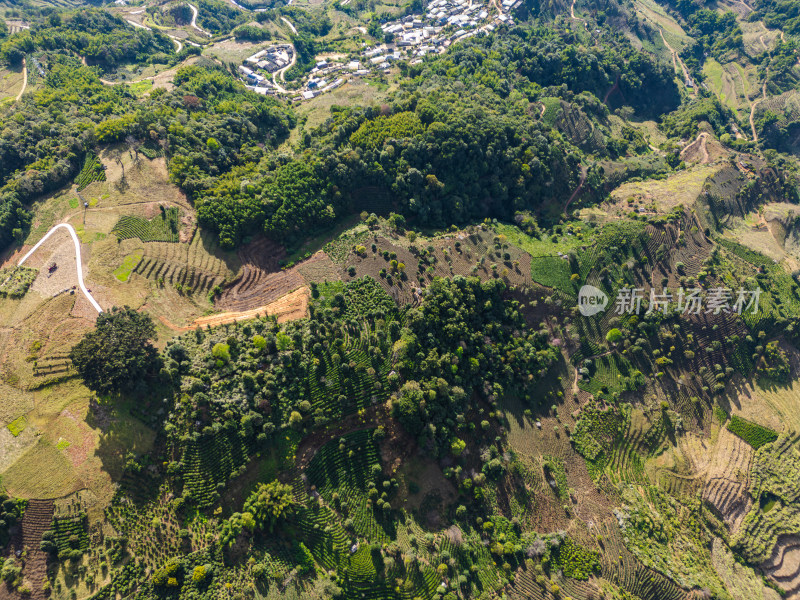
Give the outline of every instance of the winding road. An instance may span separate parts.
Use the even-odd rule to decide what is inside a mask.
[[[137,28],[146,29],[144,30],[153,31],[150,27],[143,25],[132,20],[126,19],[126,22],[131,25]]]
[[[285,72],[295,65],[297,53],[293,45],[292,46],[292,58],[289,64],[281,69],[273,73],[273,83],[278,90],[283,93],[287,93],[287,90],[277,83],[277,77],[280,77],[281,80],[285,82]]]
[[[191,25],[192,27],[204,35],[209,37],[213,35],[205,31],[196,24],[198,13],[198,9],[194,6],[188,3],[188,5],[191,10],[193,14]]]
[[[684,77],[684,82],[690,82],[694,80],[691,77],[688,69],[683,61],[678,54],[676,50],[671,47],[664,37],[663,28],[659,27],[660,34],[663,42],[667,49],[671,52],[673,60],[673,64],[677,63],[680,64]],[[690,92],[690,95],[694,95],[696,92]]]
[[[294,25],[285,17],[281,16],[281,20],[285,22],[296,36],[298,33]]]
[[[99,313],[104,312],[99,304],[92,296],[86,287],[84,282],[81,257],[80,243],[75,231],[71,225],[65,223],[61,223],[51,228],[46,235],[29,250],[22,258],[17,265],[22,266],[25,261],[54,233],[61,228],[65,228],[70,234],[74,243],[76,259],[78,285],[82,292],[92,305]]]
[[[575,4],[575,0],[572,0],[570,11],[571,17],[573,20],[577,20],[583,22],[584,26],[587,27],[587,22],[583,19],[576,17],[575,14],[574,10]]]

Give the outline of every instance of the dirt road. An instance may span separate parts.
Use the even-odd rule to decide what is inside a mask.
[[[693,151],[696,145],[700,150],[702,157],[700,161],[701,164],[706,164],[710,162],[710,158],[707,149],[707,140],[708,134],[705,132],[701,132],[694,141],[683,149],[680,154],[681,158]]]
[[[273,74],[273,82],[278,90],[284,93],[288,93],[285,89],[277,83],[277,77],[280,77],[281,81],[285,81],[285,74],[288,70],[294,66],[296,62],[296,58],[297,54],[294,46],[292,44],[292,58],[289,64],[285,67]]]
[[[751,105],[749,120],[752,132],[754,142],[758,141],[757,133],[754,122],[754,117],[757,104],[762,100],[767,98],[766,89],[766,81],[762,85],[762,98],[757,99],[752,102]]]
[[[194,5],[188,4],[188,5],[191,10],[193,14],[191,23],[191,27],[195,29],[202,34],[212,38],[212,34],[205,31],[196,24],[196,22],[198,15],[198,9]]]
[[[294,34],[297,35],[298,33],[295,27],[287,18],[282,16],[281,19],[283,21],[287,24]]]
[[[66,229],[70,234],[74,243],[77,271],[78,286],[92,305],[100,314],[104,311],[92,296],[86,287],[84,282],[81,256],[80,243],[75,231],[71,225],[65,223],[61,223],[51,228],[46,235],[25,254],[19,262],[17,266],[21,266],[53,233],[62,228]]]
[[[587,22],[583,19],[576,17],[575,14],[574,10],[575,4],[575,0],[572,0],[570,11],[571,17],[573,20],[577,20],[583,22],[584,26],[587,26]]]
[[[688,69],[676,51],[671,46],[666,40],[663,33],[663,29],[659,27],[660,34],[662,38],[664,44],[671,53],[673,60],[673,64],[679,63],[682,70],[685,82],[692,82],[693,80],[690,74]]]
[[[27,67],[25,58],[23,58],[23,84],[21,89],[15,99],[15,102],[18,102],[21,98],[26,89],[27,85]]]

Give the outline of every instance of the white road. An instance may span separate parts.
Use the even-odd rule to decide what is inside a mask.
[[[143,25],[134,21],[126,19],[126,22],[131,25],[137,28],[141,28],[149,31],[153,31],[150,27],[146,26]]]
[[[81,256],[80,243],[75,231],[73,227],[69,224],[61,223],[50,229],[46,235],[25,254],[19,262],[17,266],[22,266],[25,261],[54,233],[61,228],[65,228],[70,234],[74,243],[76,258],[78,285],[83,293],[92,305],[99,313],[104,312],[99,304],[91,295],[85,285],[83,276]]]
[[[178,38],[171,36],[169,36],[172,41],[177,45],[176,53],[180,53],[181,52],[183,48],[183,44],[178,39]]]
[[[193,15],[191,23],[192,27],[204,35],[209,36],[207,37],[212,37],[212,34],[208,33],[198,26],[197,26],[196,22],[198,14],[198,9],[194,6],[188,3],[188,5],[192,11]]]

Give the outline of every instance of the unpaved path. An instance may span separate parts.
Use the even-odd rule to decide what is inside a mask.
[[[14,101],[18,103],[26,89],[27,85],[27,67],[25,58],[24,57],[22,62],[23,66],[23,84],[21,89]]]
[[[146,30],[151,31],[153,30],[149,27],[136,22],[135,21],[126,19],[126,22],[131,25],[137,28],[145,29]]]
[[[61,228],[65,228],[70,234],[74,243],[76,260],[78,285],[83,293],[92,305],[100,314],[104,311],[92,296],[86,287],[84,281],[81,257],[80,242],[73,227],[65,222],[52,227],[44,237],[31,248],[22,258],[17,265],[22,266],[25,261],[54,233]]]
[[[285,82],[285,73],[291,68],[295,65],[297,53],[295,48],[292,44],[292,58],[289,64],[285,67],[274,73],[273,74],[273,82],[278,90],[283,93],[287,93],[287,90],[285,89],[277,83],[277,77],[280,77],[281,80]]]
[[[564,214],[567,214],[568,207],[579,194],[582,189],[586,179],[588,171],[586,167],[582,165],[581,168],[581,174],[579,184],[568,200],[565,206],[564,210]]]
[[[689,144],[680,152],[681,159],[690,152],[697,146],[700,150],[702,157],[700,161],[701,164],[706,164],[710,162],[710,158],[706,146],[708,134],[705,132],[701,132],[693,142]]]
[[[575,14],[574,10],[575,4],[575,0],[572,0],[571,6],[570,9],[571,19],[580,21],[585,25],[583,26],[587,26],[587,22],[583,19],[576,17]]]
[[[685,64],[680,57],[677,52],[666,40],[663,33],[663,28],[659,27],[660,34],[662,38],[663,43],[671,53],[673,60],[673,64],[679,63],[684,76],[684,82],[689,82],[693,81],[688,69]],[[691,92],[692,95],[696,92]],[[677,66],[676,71],[677,73]]]
[[[281,16],[281,20],[285,22],[296,36],[298,33],[294,25],[285,17]]]
[[[762,85],[762,98],[757,99],[752,102],[751,105],[749,120],[752,132],[754,142],[758,141],[757,133],[754,122],[754,116],[757,104],[762,100],[767,98],[766,89],[766,80]]]
[[[678,73],[678,69],[676,57],[676,53],[675,52],[666,41],[663,33],[663,29],[660,28],[660,32],[662,40],[666,47],[670,50],[674,69],[675,73]]]

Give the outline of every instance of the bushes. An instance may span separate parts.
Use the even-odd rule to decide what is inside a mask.
[[[26,267],[13,267],[9,269],[0,269],[0,297],[18,298],[24,296],[30,286],[36,278],[39,270]]]
[[[161,214],[149,221],[140,217],[131,215],[123,215],[111,231],[120,239],[138,238],[144,242],[154,242],[158,241],[175,243],[179,242],[180,222],[180,210],[176,207],[165,208],[161,205]]]
[[[574,542],[570,538],[566,538],[554,548],[551,548],[551,557],[555,565],[563,571],[564,576],[574,579],[582,580],[586,580],[591,576],[600,572],[601,567],[598,553],[586,549]]]
[[[105,169],[95,154],[89,151],[86,155],[82,169],[74,181],[79,192],[95,181],[106,181]]]
[[[738,436],[753,447],[756,450],[769,443],[773,442],[777,439],[778,434],[770,429],[757,424],[732,414],[730,421],[727,426],[728,430]]]
[[[274,481],[267,484],[260,484],[251,494],[245,502],[244,509],[253,515],[256,527],[273,532],[276,526],[291,516],[296,509],[291,486]]]
[[[81,513],[75,516],[67,517],[55,517],[49,530],[43,532],[42,537],[41,549],[52,553],[56,553],[61,560],[69,558],[79,558],[89,549],[88,528],[88,522],[86,513]]]

